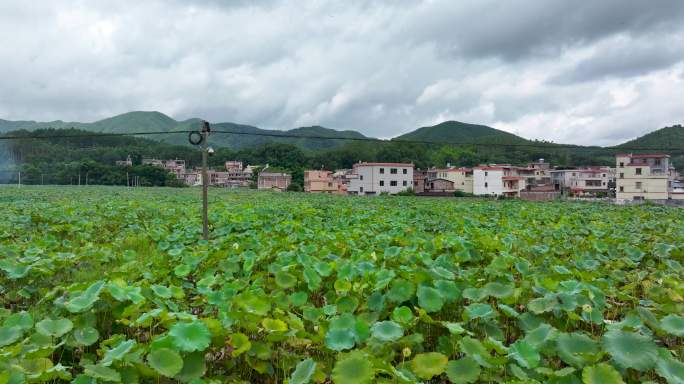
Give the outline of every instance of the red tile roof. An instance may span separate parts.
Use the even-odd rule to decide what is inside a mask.
[[[616,154],[616,157],[620,157],[639,158],[669,158],[670,156],[671,155],[660,153],[655,153],[653,154]]]

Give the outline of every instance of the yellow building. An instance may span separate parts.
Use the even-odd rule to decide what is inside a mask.
[[[616,157],[617,168],[616,173],[616,198],[620,200],[666,200],[670,198],[670,190],[672,187],[673,171],[670,167],[669,155],[665,154],[618,154]]]
[[[454,182],[454,189],[460,191],[473,194],[473,170],[470,168],[458,168],[450,167],[452,168],[438,169],[432,169],[428,170],[428,177],[434,173],[434,178],[439,178]]]

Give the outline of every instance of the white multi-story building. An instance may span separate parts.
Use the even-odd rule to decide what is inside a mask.
[[[487,195],[500,196],[519,197],[521,191],[525,190],[527,185],[527,179],[534,179],[534,169],[512,166],[508,164],[494,164],[479,166],[473,168],[473,193],[476,195]]]
[[[360,162],[353,165],[353,174],[357,175],[357,178],[351,178],[349,182],[348,193],[360,195],[376,195],[385,192],[391,194],[395,194],[406,190],[413,187],[413,173],[414,165],[410,163],[374,163]]]
[[[674,176],[676,173],[670,165],[670,156],[666,154],[616,154],[617,172],[617,177],[616,182],[617,186],[616,197],[619,200],[664,200],[678,197],[671,193]]]

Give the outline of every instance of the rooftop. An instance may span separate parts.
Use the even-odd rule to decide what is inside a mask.
[[[620,157],[639,158],[669,158],[670,156],[671,155],[661,153],[645,154],[633,154],[629,153],[631,154],[616,154],[616,157]]]

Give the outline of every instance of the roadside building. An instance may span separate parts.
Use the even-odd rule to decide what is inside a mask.
[[[435,178],[433,179],[428,179],[427,184],[426,191],[433,192],[439,192],[443,193],[450,192],[454,192],[455,190],[454,184],[452,181],[442,178]]]
[[[133,164],[132,160],[131,155],[127,155],[127,156],[126,160],[119,160],[114,163],[118,166],[132,166]]]
[[[485,195],[500,196],[519,197],[521,191],[525,190],[527,185],[526,181],[530,176],[534,178],[533,169],[518,167],[507,164],[493,164],[478,166],[473,168],[473,190],[475,195]]]
[[[413,186],[413,174],[414,166],[410,163],[376,163],[360,162],[353,165],[353,172],[359,178],[351,179],[348,190],[350,194],[365,195],[375,195],[383,193],[395,194],[407,190]]]
[[[451,167],[447,163],[447,168],[431,168],[426,172],[427,182],[434,179],[443,179],[453,182],[453,191],[459,191],[473,194],[473,170],[470,168],[459,167],[461,168]]]
[[[244,187],[248,187],[251,181],[252,173],[247,173],[243,167],[243,163],[240,161],[226,161],[224,165],[227,175],[225,178],[225,186],[232,188]]]
[[[274,190],[285,191],[289,186],[291,182],[291,175],[286,173],[278,172],[265,172],[263,171],[258,174],[258,181],[257,185],[259,190]]]
[[[616,154],[617,178],[616,182],[617,186],[616,197],[619,200],[665,200],[670,198],[670,191],[672,184],[674,171],[670,167],[670,156],[666,154],[655,153],[653,154]]]
[[[335,178],[332,171],[318,170],[308,170],[304,172],[304,192],[315,193],[337,194],[342,195],[347,194],[347,186],[342,182],[341,178]]]
[[[156,159],[142,159],[142,165],[148,165],[161,167],[174,174],[177,179],[183,179],[186,172],[186,164],[185,160],[177,159],[164,160]]]
[[[589,197],[610,196],[615,188],[615,168],[605,167],[582,167],[582,168],[559,170],[551,170],[553,188],[567,194],[571,194],[577,197]]]
[[[551,168],[551,163],[547,162],[541,157],[538,161],[529,163],[528,164],[527,168],[532,169],[534,174],[534,185],[540,186],[545,185],[552,185]]]
[[[426,188],[425,189],[426,185],[427,175],[425,171],[418,170],[414,170],[413,179],[413,189],[416,194],[420,194],[425,192]]]

